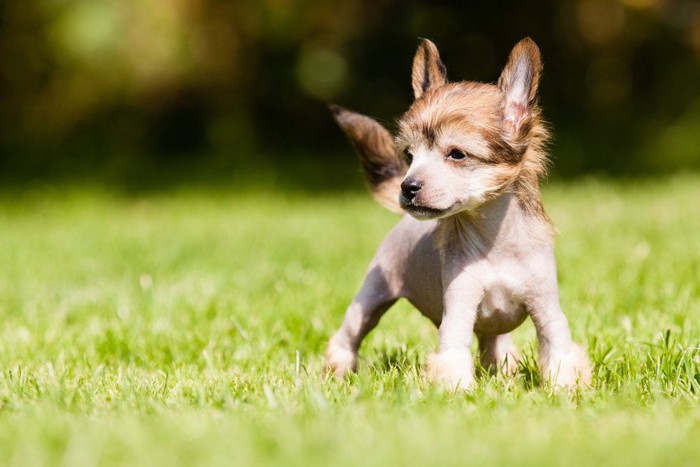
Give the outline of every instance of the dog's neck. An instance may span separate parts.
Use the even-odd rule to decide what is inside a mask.
[[[520,248],[528,244],[551,244],[551,228],[548,219],[537,212],[533,212],[527,204],[522,203],[522,195],[517,192],[506,192],[493,199],[486,202],[473,211],[464,211],[439,221],[439,233],[438,237],[442,251],[452,251],[456,248],[462,249],[465,253],[485,256],[495,249],[505,249]],[[537,205],[541,205],[537,199]]]

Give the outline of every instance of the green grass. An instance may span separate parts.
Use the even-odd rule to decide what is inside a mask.
[[[45,188],[0,193],[0,465],[359,465],[601,465],[696,465],[700,447],[700,176],[685,175],[660,181],[625,183],[586,181],[546,186],[545,203],[558,228],[557,248],[562,302],[577,340],[587,345],[595,365],[595,389],[570,396],[539,388],[533,357],[536,340],[529,322],[514,334],[528,357],[516,378],[484,377],[473,394],[450,394],[423,382],[420,369],[437,342],[434,328],[405,302],[392,309],[362,346],[360,373],[341,382],[324,376],[322,355],[326,339],[336,329],[376,247],[398,218],[382,210],[363,192],[321,195],[191,189],[139,196],[120,195],[95,188]]]

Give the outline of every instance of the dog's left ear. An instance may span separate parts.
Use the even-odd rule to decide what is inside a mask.
[[[539,48],[528,36],[515,45],[510,55],[508,62],[503,70],[498,82],[498,87],[503,94],[503,118],[506,129],[511,137],[516,137],[521,130],[527,130],[537,95],[537,91],[542,69],[542,61]]]
[[[423,39],[417,50],[413,60],[412,73],[412,83],[415,99],[419,98],[427,91],[446,84],[447,80],[447,74],[445,65],[441,61],[438,50],[434,43],[427,39]]]

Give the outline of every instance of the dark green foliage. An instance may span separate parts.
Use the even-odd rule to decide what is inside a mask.
[[[554,172],[563,175],[603,172],[619,175],[700,169],[700,23],[693,0],[660,2],[655,0],[550,0],[537,2],[365,1],[321,2],[236,0],[203,0],[174,3],[127,0],[44,2],[5,0],[0,9],[0,171],[5,182],[47,177],[94,178],[135,186],[158,186],[200,179],[255,181],[261,173],[279,183],[310,189],[339,185],[341,171],[353,171],[351,156],[351,150],[327,112],[325,102],[335,101],[377,118],[390,127],[411,101],[410,63],[420,36],[433,39],[440,49],[450,78],[495,82],[512,46],[524,36],[531,36],[541,47],[546,67],[540,93],[546,117],[554,126]]]

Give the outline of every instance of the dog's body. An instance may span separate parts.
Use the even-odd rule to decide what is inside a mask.
[[[535,325],[540,345],[540,367],[544,378],[554,385],[570,387],[590,384],[591,368],[585,353],[572,342],[568,324],[559,304],[551,225],[541,205],[538,182],[545,169],[546,156],[543,149],[548,134],[540,119],[536,99],[541,66],[539,50],[529,38],[515,46],[497,86],[473,82],[449,83],[436,47],[425,39],[419,48],[413,63],[413,87],[416,100],[399,122],[399,133],[395,141],[382,126],[370,118],[333,106],[335,118],[356,147],[376,199],[391,210],[409,212],[380,244],[361,289],[346,312],[341,328],[329,341],[326,357],[331,368],[338,376],[356,368],[358,347],[366,334],[374,328],[385,311],[399,298],[406,298],[439,327],[439,351],[429,358],[427,375],[451,388],[471,388],[474,383],[474,368],[470,350],[473,332],[477,333],[483,367],[513,372],[517,367],[518,352],[508,334],[530,316]],[[397,154],[404,154],[405,164]]]

